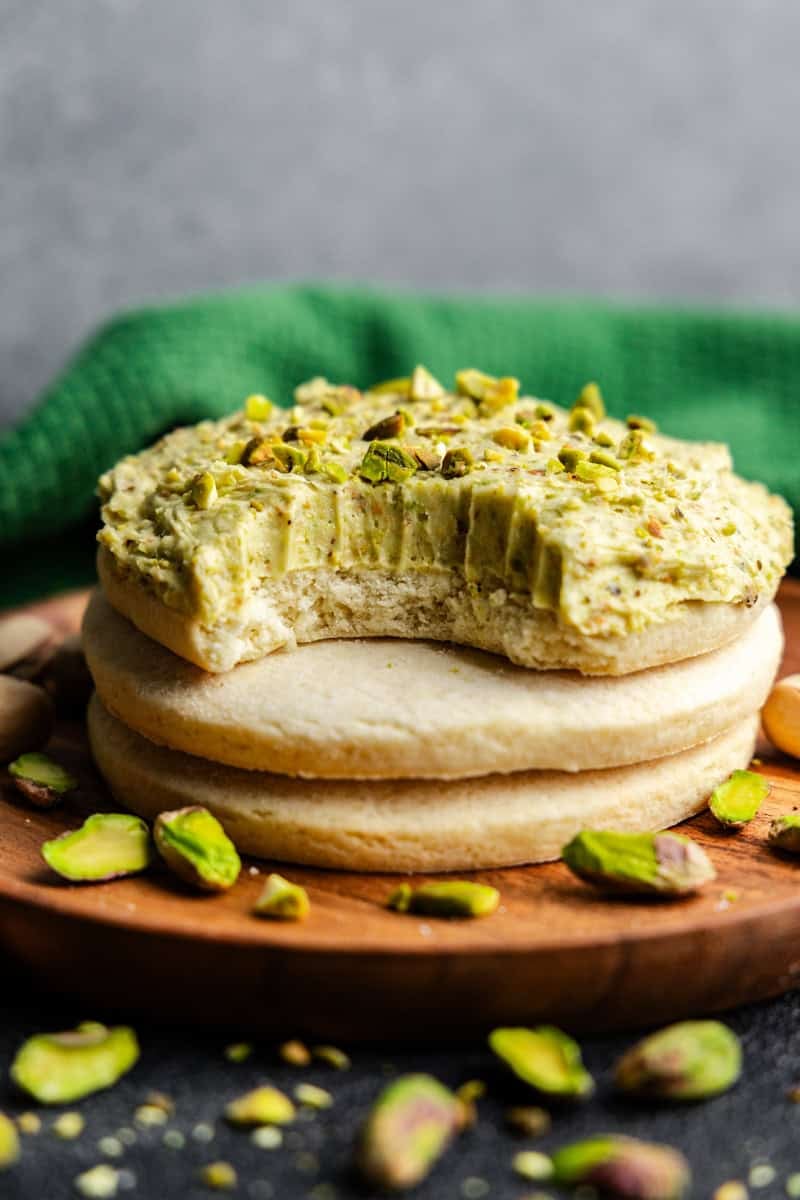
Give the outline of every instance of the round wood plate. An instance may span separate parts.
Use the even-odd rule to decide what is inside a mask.
[[[686,824],[686,830],[711,853],[719,878],[699,896],[674,903],[603,899],[559,864],[481,872],[472,876],[500,888],[503,906],[490,918],[459,922],[403,916],[386,910],[383,902],[401,877],[360,875],[276,866],[309,889],[313,913],[302,925],[258,921],[250,912],[270,865],[247,862],[237,887],[222,897],[192,895],[164,871],[90,887],[64,885],[47,872],[39,853],[41,842],[79,823],[77,808],[109,808],[111,799],[91,764],[80,724],[60,724],[51,751],[80,775],[79,800],[61,809],[43,813],[24,806],[6,777],[0,799],[0,946],[49,987],[83,997],[91,1014],[118,1008],[166,1021],[203,1023],[272,1036],[295,1034],[353,1041],[459,1039],[497,1024],[551,1021],[576,1030],[593,1031],[646,1025],[727,1008],[780,993],[800,982],[800,891],[797,865],[766,850],[764,838],[773,815],[800,805],[800,771],[765,747],[761,769],[773,782],[772,792],[756,820],[738,835],[724,834],[707,813]],[[779,597],[788,636],[783,673],[800,669],[800,584],[787,583]],[[71,595],[34,607],[63,629],[76,628],[86,596]]]

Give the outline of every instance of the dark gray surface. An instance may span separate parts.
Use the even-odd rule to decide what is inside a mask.
[[[710,1102],[686,1107],[633,1106],[613,1098],[609,1068],[633,1038],[584,1039],[585,1057],[598,1082],[598,1095],[583,1106],[553,1112],[553,1132],[542,1140],[519,1139],[506,1129],[502,1112],[509,1103],[531,1101],[531,1093],[516,1087],[477,1045],[443,1053],[395,1053],[390,1049],[354,1052],[352,1072],[289,1068],[277,1061],[272,1046],[257,1047],[249,1061],[236,1066],[224,1060],[224,1035],[193,1036],[138,1026],[144,1054],[134,1072],[112,1090],[75,1105],[87,1118],[81,1139],[65,1144],[48,1131],[55,1113],[44,1113],[45,1129],[36,1138],[25,1138],[22,1164],[0,1178],[2,1200],[66,1200],[75,1196],[73,1177],[101,1161],[110,1161],[134,1173],[136,1186],[118,1194],[136,1200],[194,1200],[211,1194],[196,1183],[200,1166],[221,1158],[237,1166],[240,1181],[236,1196],[257,1200],[365,1200],[352,1175],[353,1145],[360,1122],[382,1085],[402,1071],[428,1070],[453,1087],[470,1078],[482,1078],[490,1087],[476,1128],[464,1134],[429,1181],[413,1194],[420,1200],[461,1200],[465,1179],[478,1177],[488,1184],[487,1200],[520,1200],[544,1189],[516,1178],[510,1166],[514,1153],[523,1148],[550,1149],[571,1139],[612,1131],[670,1143],[684,1150],[694,1171],[693,1198],[708,1198],[721,1182],[734,1178],[746,1180],[753,1165],[769,1163],[775,1171],[774,1182],[750,1194],[768,1200],[784,1196],[785,1178],[800,1170],[800,1106],[787,1100],[786,1089],[800,1081],[800,1001],[796,995],[730,1018],[731,1025],[744,1036],[745,1074],[738,1088]],[[219,1119],[225,1103],[249,1088],[267,1080],[289,1091],[301,1079],[327,1087],[336,1098],[332,1110],[296,1124],[279,1150],[258,1150],[244,1133],[230,1129]],[[7,998],[0,1005],[0,1067],[5,1069],[23,1036],[56,1022],[97,1016],[34,996]],[[133,1111],[153,1088],[169,1093],[177,1105],[171,1125],[187,1135],[184,1150],[163,1146],[163,1129],[138,1130],[136,1144],[120,1159],[104,1160],[96,1141],[124,1126],[136,1128]],[[199,1122],[211,1122],[217,1131],[211,1143],[197,1143],[191,1132]],[[0,1087],[0,1106],[15,1114],[28,1106]],[[336,1192],[313,1192],[324,1181]],[[262,1183],[273,1185],[270,1197]]]
[[[78,340],[112,309],[153,297],[251,280],[297,277],[359,278],[426,286],[561,290],[793,305],[800,290],[800,157],[797,153],[799,5],[789,0],[461,0],[457,3],[370,0],[0,0],[0,424],[27,405]]]

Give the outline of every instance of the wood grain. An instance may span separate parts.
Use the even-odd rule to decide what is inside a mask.
[[[5,778],[0,799],[0,945],[51,988],[82,996],[92,1014],[120,1009],[164,1020],[218,1025],[277,1037],[291,1033],[353,1041],[459,1039],[498,1023],[550,1020],[580,1031],[640,1026],[723,1009],[788,990],[800,980],[800,866],[767,850],[763,839],[774,814],[800,805],[800,771],[765,746],[762,770],[773,781],[772,793],[752,826],[735,835],[722,833],[707,814],[685,827],[711,853],[720,878],[700,896],[676,903],[611,901],[600,898],[559,864],[477,873],[473,876],[499,887],[503,906],[493,917],[471,922],[424,920],[389,912],[381,905],[400,876],[369,876],[281,866],[280,870],[308,887],[313,913],[303,925],[262,923],[249,913],[269,865],[248,863],[237,886],[224,897],[197,897],[163,872],[91,887],[63,885],[48,874],[38,853],[42,841],[78,823],[81,809],[108,808],[110,798],[91,765],[81,724],[60,724],[51,751],[80,775],[79,800],[46,814],[26,808]],[[800,669],[800,584],[786,583],[779,598],[788,635],[783,673]],[[73,594],[32,607],[64,630],[76,627],[86,596]]]

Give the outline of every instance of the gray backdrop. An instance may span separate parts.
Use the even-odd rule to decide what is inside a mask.
[[[632,297],[670,297],[791,306],[800,292],[800,155],[798,151],[800,3],[786,0],[286,0],[0,0],[0,423],[24,409],[82,336],[112,309],[154,297],[252,280],[302,278],[365,279],[430,287],[602,292]]]

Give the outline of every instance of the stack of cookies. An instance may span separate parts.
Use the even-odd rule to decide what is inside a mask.
[[[272,859],[362,871],[445,871],[547,861],[581,828],[655,831],[702,810],[713,788],[752,757],[761,709],[779,665],[783,635],[772,599],[792,552],[791,517],[785,502],[733,474],[726,447],[664,438],[646,418],[609,419],[597,386],[587,384],[569,410],[520,394],[518,381],[464,369],[450,392],[420,366],[411,375],[362,392],[318,378],[300,386],[288,411],[257,395],[229,418],[175,431],[141,454],[124,459],[102,479],[101,585],[85,616],[84,646],[97,691],[89,711],[94,758],[119,802],[148,819],[165,810],[200,804],[218,816],[241,851]]]

